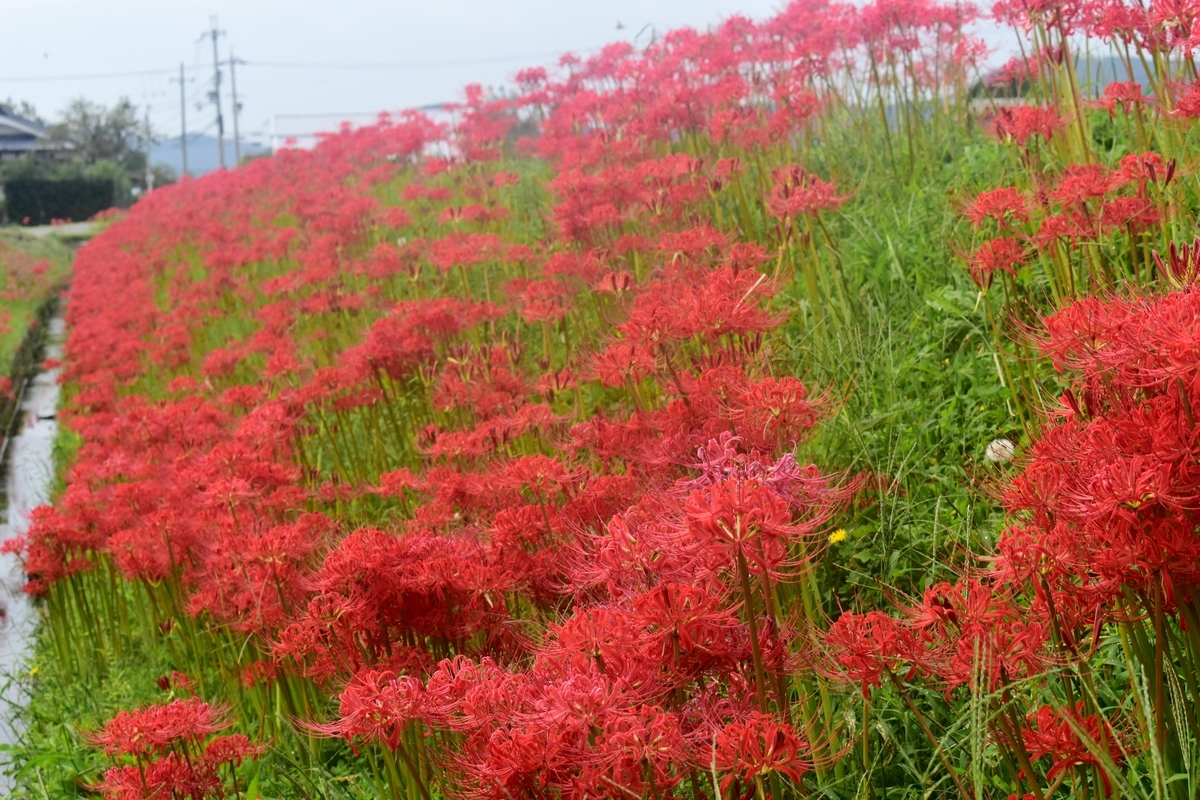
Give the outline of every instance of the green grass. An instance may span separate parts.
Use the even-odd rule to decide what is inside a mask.
[[[18,229],[0,227],[0,292],[15,290],[21,293],[21,297],[0,297],[0,315],[6,312],[10,315],[7,328],[0,327],[0,375],[8,375],[12,369],[12,359],[38,310],[57,290],[68,277],[73,252],[70,246],[57,236],[35,237]],[[44,280],[39,280],[34,284],[19,284],[18,279],[32,264],[43,261],[48,265]]]
[[[804,448],[804,456],[825,467],[870,472],[879,486],[872,506],[854,512],[848,538],[830,549],[825,567],[829,571],[827,609],[881,606],[881,586],[917,594],[935,581],[952,580],[971,553],[986,550],[1001,518],[985,489],[1000,473],[984,459],[984,448],[997,437],[1021,441],[1021,423],[1008,409],[1009,393],[999,378],[987,318],[976,289],[948,242],[961,219],[951,198],[990,178],[1000,149],[977,133],[957,132],[909,182],[893,176],[872,177],[871,168],[835,146],[826,159],[837,167],[846,185],[864,187],[831,221],[831,234],[840,255],[849,294],[849,319],[828,336],[813,335],[794,315],[785,335],[789,351],[783,355],[783,370],[798,370],[807,384],[832,396],[836,411]],[[804,304],[802,288],[795,282],[788,292],[792,303]]]
[[[138,647],[111,661],[103,677],[64,672],[54,647],[43,629],[36,639],[32,661],[26,669],[10,679],[20,682],[32,700],[21,713],[26,727],[22,742],[13,747],[0,747],[0,751],[17,766],[8,769],[19,789],[8,797],[63,800],[98,796],[88,787],[98,782],[111,761],[87,742],[87,733],[99,730],[118,711],[167,700],[172,695],[160,688],[159,680],[170,676],[174,667],[166,644]],[[239,784],[264,797],[341,799],[374,797],[374,787],[367,764],[340,741],[318,740],[318,758],[312,759],[283,747],[274,747],[256,763],[243,765],[239,772]]]

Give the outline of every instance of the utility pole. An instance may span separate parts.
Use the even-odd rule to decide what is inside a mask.
[[[144,118],[145,156],[145,175],[146,195],[150,194],[153,190],[154,186],[154,178],[151,166],[151,131],[149,117],[149,106],[147,105],[145,109]]]
[[[225,169],[224,134],[224,122],[221,108],[220,95],[221,73],[219,69],[218,38],[223,32],[217,29],[217,18],[214,14],[210,19],[211,29],[202,35],[201,39],[208,37],[212,39],[213,54],[214,86],[209,98],[215,103],[218,140],[218,151],[219,165],[221,169]]]
[[[240,151],[240,141],[238,123],[238,119],[240,108],[237,97],[235,64],[237,63],[231,47],[230,47],[229,58],[231,85],[233,123],[235,166],[239,165],[241,160]]]
[[[181,61],[179,78],[180,88],[180,96],[181,130],[180,139],[182,162],[181,180],[188,175],[187,144],[186,105],[185,80],[184,73],[184,65]]]

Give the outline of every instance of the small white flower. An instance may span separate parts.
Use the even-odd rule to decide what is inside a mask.
[[[1012,460],[1015,452],[1015,446],[1013,442],[1006,438],[1000,438],[992,441],[987,445],[985,452],[986,458],[993,463],[1006,463]]]

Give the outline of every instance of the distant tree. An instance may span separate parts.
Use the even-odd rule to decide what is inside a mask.
[[[148,130],[140,118],[139,108],[125,96],[110,108],[82,97],[72,100],[53,124],[48,127],[46,137],[49,141],[63,143],[69,147],[70,163],[50,168],[55,177],[69,177],[73,174],[88,177],[107,177],[113,179],[116,201],[119,206],[125,206],[133,201],[135,188],[140,192],[146,188],[146,149],[153,140],[153,131]],[[156,173],[154,179],[158,186],[169,176]]]
[[[66,146],[51,158],[32,154],[0,164],[0,182],[21,178],[67,179],[72,178],[91,178],[112,180],[116,205],[124,207],[130,205],[136,196],[147,188],[146,150],[153,137],[139,117],[139,109],[127,98],[122,98],[111,108],[80,97],[71,101],[57,121],[47,127],[45,139]],[[152,170],[154,186],[160,187],[174,182],[176,178],[170,169],[154,166]],[[17,106],[8,100],[6,105],[14,105],[23,117],[37,113],[28,102]]]
[[[109,108],[81,97],[71,101],[60,117],[47,131],[46,138],[51,141],[69,144],[73,149],[74,158],[86,165],[103,160],[115,160],[132,172],[140,167],[144,171],[144,151],[148,134],[138,117],[138,108],[127,98],[121,98],[114,107]],[[128,163],[139,159],[140,164]]]
[[[6,100],[0,102],[0,111],[10,114],[14,114],[35,122],[41,124],[45,124],[45,120],[39,116],[36,109],[33,104],[25,100],[16,103],[11,97]]]

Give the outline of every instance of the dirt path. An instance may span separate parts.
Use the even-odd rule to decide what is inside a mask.
[[[97,224],[93,222],[79,222],[59,225],[32,226],[20,229],[24,232],[35,237],[40,238],[53,234],[70,237],[82,237],[90,235]]]

